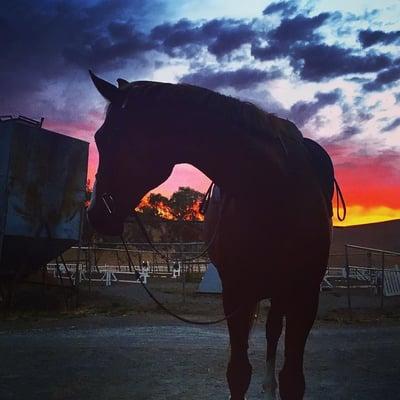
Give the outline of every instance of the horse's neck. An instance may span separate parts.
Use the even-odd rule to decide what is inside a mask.
[[[265,188],[267,183],[275,185],[282,180],[282,167],[280,149],[272,144],[254,139],[238,132],[223,132],[210,129],[205,132],[195,130],[182,139],[181,153],[182,161],[193,165],[204,173],[219,186],[231,193],[240,193],[257,190],[257,188]]]

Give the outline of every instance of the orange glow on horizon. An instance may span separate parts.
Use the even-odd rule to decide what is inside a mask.
[[[391,220],[400,219],[400,209],[394,209],[387,207],[383,206],[371,207],[370,208],[357,205],[352,205],[347,207],[347,212],[346,219],[342,222],[338,221],[336,217],[336,209],[334,206],[334,215],[333,222],[334,226],[347,226],[365,224],[387,221]],[[343,215],[343,211],[340,207],[339,211],[340,215]]]

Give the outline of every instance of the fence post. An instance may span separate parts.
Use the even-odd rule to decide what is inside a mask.
[[[119,254],[119,250],[117,248],[116,252],[117,260],[118,267],[118,271],[121,271],[121,266]]]
[[[182,301],[184,305],[186,302],[186,265],[185,263],[181,263],[182,282],[182,293],[183,297]]]
[[[351,313],[352,309],[351,302],[350,283],[350,273],[349,260],[348,247],[349,246],[345,245],[345,264],[346,262],[345,268],[346,272],[347,290],[347,298],[348,308],[350,312],[350,318],[352,315]]]
[[[381,277],[381,301],[380,308],[383,309],[384,301],[384,290],[385,272],[385,254],[386,253],[382,252],[382,258]]]

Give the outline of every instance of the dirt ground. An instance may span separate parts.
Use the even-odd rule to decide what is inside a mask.
[[[36,399],[45,400],[71,399],[122,400],[229,399],[224,371],[229,354],[228,334],[224,324],[208,327],[200,327],[179,323],[161,313],[148,299],[138,285],[117,286],[98,288],[90,294],[86,290],[81,293],[81,307],[63,313],[56,307],[50,307],[47,296],[48,309],[38,313],[17,303],[15,311],[0,322],[0,400]],[[383,399],[400,400],[400,308],[397,299],[386,299],[384,314],[376,310],[379,302],[375,297],[358,294],[353,297],[353,305],[363,308],[354,311],[352,322],[344,308],[347,300],[343,293],[322,293],[319,316],[306,347],[305,370],[307,385],[306,400],[379,400]],[[186,297],[183,299],[181,283],[160,282],[148,283],[160,299],[173,309],[193,318],[206,319],[222,315],[221,297],[195,294],[196,284],[186,284]],[[264,329],[267,301],[261,307],[260,318],[253,331],[250,342],[250,355],[253,368],[253,376],[247,400],[263,399],[260,390],[264,373],[265,337]],[[281,367],[283,348],[281,339],[278,362]]]

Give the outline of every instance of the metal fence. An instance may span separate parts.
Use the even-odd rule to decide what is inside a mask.
[[[360,288],[364,287],[369,288],[373,291],[373,294],[380,297],[380,308],[383,309],[384,305],[384,298],[390,296],[395,296],[400,295],[400,272],[399,265],[387,262],[394,257],[399,257],[400,253],[392,251],[372,248],[362,246],[347,244],[345,247],[345,274],[347,293],[347,304],[350,311],[352,308],[352,289],[355,287]],[[353,263],[354,255],[359,259],[362,254],[365,258],[365,263]]]
[[[207,268],[209,260],[206,255],[194,260],[190,260],[203,252],[204,244],[200,242],[190,243],[155,243],[156,251],[147,244],[143,243],[128,243],[129,259],[122,243],[102,243],[70,248],[63,256],[62,261],[57,260],[47,265],[47,269],[53,272],[54,276],[60,279],[68,279],[76,286],[82,282],[87,281],[90,287],[92,282],[104,282],[108,286],[115,282],[136,283],[134,276],[127,278],[128,274],[135,274],[136,270],[148,278],[165,278],[199,280]]]

